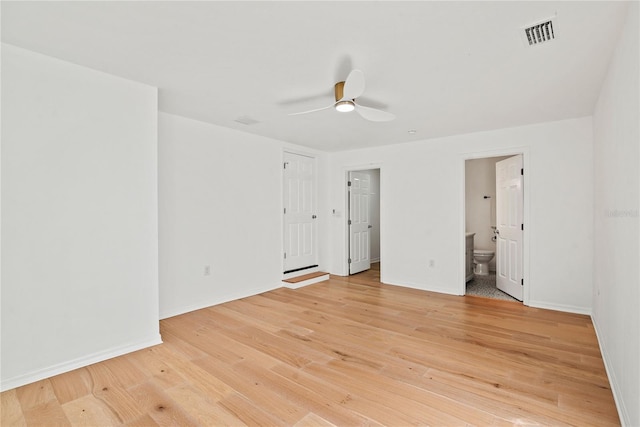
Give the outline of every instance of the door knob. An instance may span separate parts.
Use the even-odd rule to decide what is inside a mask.
[[[372,225],[368,225],[368,228],[371,229],[372,227]]]

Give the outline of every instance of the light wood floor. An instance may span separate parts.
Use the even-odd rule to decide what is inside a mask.
[[[107,425],[149,426],[284,425],[292,426],[413,425],[551,425],[601,426],[620,425],[590,317],[529,308],[519,303],[472,297],[449,296],[380,284],[378,269],[348,278],[333,277],[328,281],[294,290],[284,288],[160,321],[164,344],[2,393],[2,426]]]

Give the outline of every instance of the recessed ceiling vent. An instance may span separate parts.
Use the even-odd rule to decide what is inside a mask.
[[[527,42],[529,46],[537,45],[551,41],[555,38],[554,34],[553,23],[552,19],[547,21],[528,27],[524,29]]]

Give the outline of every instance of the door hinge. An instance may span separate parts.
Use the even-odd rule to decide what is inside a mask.
[[[287,255],[285,251],[284,253],[284,259],[288,258],[287,257]]]
[[[348,225],[351,225],[352,224],[352,220],[349,219],[348,221]]]
[[[284,162],[283,164],[283,168],[286,169],[289,162]]]
[[[284,214],[286,214],[286,208],[284,208],[283,211]]]
[[[349,264],[353,263],[352,262],[351,258],[349,258],[348,261]]]
[[[348,181],[347,185],[349,188],[352,184],[352,182],[350,181]]]
[[[525,169],[521,168],[521,173],[522,177],[524,174],[524,170]]]
[[[522,280],[521,278],[521,284],[523,287],[524,282],[523,278]]]
[[[524,224],[521,224],[521,230],[524,230]]]

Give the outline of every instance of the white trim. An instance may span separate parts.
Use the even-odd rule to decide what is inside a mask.
[[[599,328],[593,316],[591,316],[592,322],[602,357],[609,382],[611,386],[611,389],[622,426],[632,426],[630,413],[625,406],[623,397],[619,393],[620,388],[619,382],[615,376],[615,371],[611,364],[610,359],[600,338]]]
[[[525,171],[530,171],[530,151],[529,147],[524,146],[477,152],[470,152],[460,153],[461,183],[461,204],[462,208],[460,212],[460,235],[459,240],[461,242],[459,253],[459,272],[458,283],[460,284],[457,295],[465,295],[466,291],[466,285],[465,266],[466,260],[464,243],[466,234],[466,201],[465,197],[466,191],[465,178],[466,170],[465,166],[467,160],[516,155],[521,154],[523,157],[523,168],[525,172],[523,183],[524,189],[523,221],[525,225],[523,233],[523,277],[524,281],[523,288],[523,305],[530,306],[530,287],[531,283],[530,270],[530,247],[531,237],[530,233],[531,229],[530,208],[531,182],[530,178],[531,174]]]
[[[591,316],[592,312],[590,307],[584,307],[568,305],[550,303],[543,301],[530,300],[528,305],[533,308],[545,309],[570,313],[586,315]]]
[[[194,304],[178,308],[176,308],[166,311],[160,313],[160,320],[165,319],[190,312],[209,307],[228,302],[256,295],[279,288],[282,285],[278,284],[270,287],[262,288],[253,288],[245,292],[239,293],[232,293],[216,298],[210,299]]]
[[[396,281],[392,279],[389,281],[382,281],[383,284],[387,285],[403,287],[407,288],[436,293],[455,296],[460,296],[452,292],[449,288],[429,287],[429,285],[423,283],[421,284],[403,281]]]
[[[5,391],[64,373],[96,363],[149,347],[163,343],[160,334],[154,336],[140,342],[123,346],[117,347],[72,360],[17,376],[3,381],[0,387],[0,391]]]

